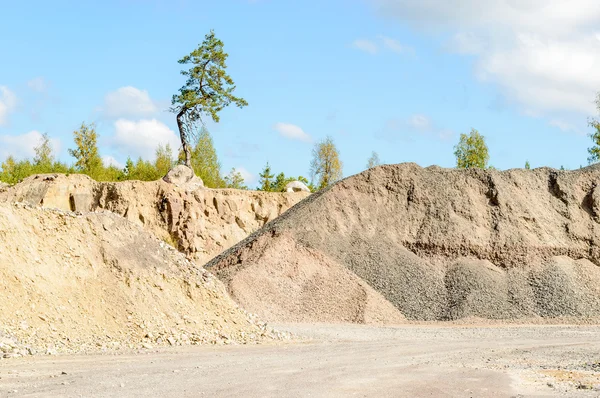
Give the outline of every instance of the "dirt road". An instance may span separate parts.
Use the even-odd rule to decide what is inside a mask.
[[[155,397],[305,397],[558,397],[600,397],[600,327],[584,326],[534,326],[462,327],[412,326],[389,328],[339,325],[288,325],[280,327],[308,337],[306,341],[260,346],[185,347],[168,350],[120,355],[41,357],[0,360],[0,396],[5,397],[90,397]]]

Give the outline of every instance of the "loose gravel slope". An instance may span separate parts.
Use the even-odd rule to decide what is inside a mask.
[[[584,321],[600,316],[600,186],[600,169],[593,167],[572,171],[548,169],[495,171],[444,169],[437,167],[421,168],[413,163],[377,167],[343,180],[326,190],[312,195],[246,239],[210,261],[206,266],[225,282],[231,295],[245,308],[275,321],[336,321],[366,323],[373,319],[383,323],[400,322],[403,317],[409,320],[455,320],[474,317],[487,319],[528,320],[566,318]],[[316,292],[308,301],[306,292]]]

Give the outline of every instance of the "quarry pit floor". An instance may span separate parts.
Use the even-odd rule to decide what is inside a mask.
[[[128,353],[18,358],[0,361],[0,397],[323,397],[600,397],[600,326],[534,326],[530,325],[460,326],[414,325],[394,327],[312,324],[274,325],[281,330],[288,330],[301,337],[295,341],[246,346],[177,347]]]

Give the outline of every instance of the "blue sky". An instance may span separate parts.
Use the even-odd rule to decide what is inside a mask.
[[[476,128],[488,139],[492,166],[502,169],[522,167],[527,159],[534,167],[543,166],[575,168],[586,164],[589,128],[586,119],[597,115],[593,100],[600,87],[600,8],[596,0],[525,0],[518,2],[499,0],[343,0],[274,0],[168,1],[116,0],[103,2],[47,1],[13,2],[2,1],[0,84],[0,162],[11,152],[19,157],[30,156],[41,132],[50,134],[61,159],[71,162],[66,149],[72,146],[72,133],[83,121],[97,123],[102,156],[122,165],[128,156],[151,158],[158,143],[177,143],[175,118],[168,110],[170,99],[184,82],[177,60],[194,49],[211,28],[225,44],[229,72],[238,86],[236,93],[249,101],[249,107],[225,109],[219,124],[207,123],[225,172],[234,167],[244,172],[252,187],[267,160],[275,171],[307,176],[313,145],[330,134],[340,150],[345,177],[362,171],[372,150],[386,163],[416,162],[421,165],[454,166],[453,148],[460,134]]]

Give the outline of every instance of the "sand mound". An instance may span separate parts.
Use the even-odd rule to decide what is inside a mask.
[[[326,282],[327,294],[308,302],[299,294],[288,294],[305,288],[306,279],[291,277],[308,269],[320,271],[333,265],[350,271],[391,303],[409,320],[454,320],[464,318],[505,319],[527,319],[543,317],[600,317],[600,228],[600,204],[599,169],[592,167],[574,171],[559,171],[552,169],[494,171],[443,169],[438,167],[422,168],[412,163],[377,167],[341,181],[328,189],[311,196],[254,234],[209,262],[207,266],[225,281],[231,294],[248,309],[274,320],[298,317],[298,312],[315,319],[361,322],[360,317],[348,317],[357,306],[356,301],[347,302],[343,309],[333,308],[328,297],[345,297],[345,291],[352,292],[350,280],[338,277],[339,283]],[[263,292],[257,286],[270,286],[279,290],[268,293],[281,299],[268,305],[257,296]],[[275,253],[287,248],[285,255],[265,255],[272,249]],[[259,281],[247,275],[262,275]]]
[[[95,350],[105,348],[147,348],[157,345],[243,343],[252,342],[270,336],[265,327],[238,307],[227,294],[221,282],[203,269],[188,261],[185,256],[133,223],[110,212],[77,214],[22,205],[0,203],[0,332],[0,357],[39,352],[65,352]]]
[[[0,202],[22,202],[31,205],[83,213],[99,210],[108,210],[142,226],[160,238],[173,244],[190,258],[201,264],[244,238],[284,212],[284,211],[310,194],[303,192],[279,193],[222,189],[203,189],[197,184],[171,184],[162,180],[150,182],[130,181],[111,183],[95,181],[84,175],[71,175],[52,174],[32,176],[11,188],[0,188]]]

